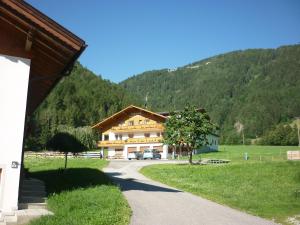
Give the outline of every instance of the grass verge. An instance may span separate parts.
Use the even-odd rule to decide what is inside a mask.
[[[64,159],[56,158],[26,158],[25,165],[29,170],[31,176],[43,180],[46,185],[46,189],[48,196],[48,207],[54,214],[54,216],[45,216],[31,222],[31,225],[83,225],[112,225],[110,224],[123,225],[128,224],[130,219],[131,211],[119,188],[111,183],[101,170],[107,163],[106,161],[94,159],[68,159],[68,168],[65,172],[61,169],[64,164]]]

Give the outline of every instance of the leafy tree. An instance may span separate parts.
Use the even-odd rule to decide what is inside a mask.
[[[41,131],[39,137],[39,145],[43,148],[41,149],[46,149],[47,147],[47,143],[49,139],[50,139],[52,135],[51,136],[51,132],[48,126],[46,124]]]
[[[98,140],[96,132],[92,128],[87,126],[85,127],[81,127],[75,128],[70,126],[64,125],[60,125],[56,128],[56,132],[68,133],[75,137],[78,140],[88,149],[92,149],[96,147],[96,140]]]
[[[183,111],[179,112],[172,113],[172,114],[165,124],[164,141],[167,144],[180,145],[184,146],[187,150],[189,155],[189,163],[192,164],[192,160],[193,150],[207,144],[207,136],[212,133],[215,127],[210,121],[209,116],[205,113],[199,110],[195,107],[190,106],[186,106]]]
[[[300,117],[296,117],[296,124],[295,128],[297,129],[298,143],[299,148],[300,146]]]
[[[53,150],[56,151],[64,152],[65,156],[65,170],[67,167],[67,156],[69,152],[75,153],[85,151],[83,150],[87,150],[87,147],[80,142],[77,138],[72,135],[68,133],[64,133],[60,132],[56,134],[48,141],[47,146],[49,147],[48,148]]]
[[[172,158],[174,159],[174,158],[176,151],[176,147],[181,145],[182,142],[181,142],[180,125],[181,127],[180,121],[178,115],[172,112],[170,116],[166,122],[165,126],[164,135],[164,144],[169,145],[167,146],[172,146],[173,150]]]
[[[140,105],[138,100],[117,84],[104,80],[78,63],[76,63],[70,75],[62,79],[36,111],[31,120],[35,128],[29,137],[31,140],[27,141],[31,147],[46,149],[46,144],[54,134],[60,130],[56,127],[66,126],[76,128],[89,126],[122,109],[130,104]],[[75,132],[80,133],[82,139],[91,140],[85,135],[89,132],[87,128],[81,128]],[[39,140],[33,143],[33,139]]]
[[[289,125],[284,124],[280,124],[265,134],[261,139],[259,143],[265,145],[298,145],[297,131],[297,127],[295,126],[293,127]]]

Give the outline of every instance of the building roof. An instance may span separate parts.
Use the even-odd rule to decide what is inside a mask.
[[[68,75],[71,70],[74,63],[86,47],[85,42],[74,34],[51,19],[24,1],[20,0],[0,0],[0,54],[13,56],[31,59],[28,93],[27,110],[28,115],[32,114],[37,107],[44,99],[63,76]]]
[[[112,124],[120,121],[126,117],[130,116],[133,113],[139,113],[147,115],[149,115],[155,119],[159,121],[164,122],[168,118],[164,116],[154,112],[132,105],[131,105],[116,113],[100,122],[92,126],[93,129],[103,130],[104,129]]]

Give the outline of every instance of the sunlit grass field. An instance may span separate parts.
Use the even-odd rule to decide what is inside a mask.
[[[283,224],[288,224],[287,219],[288,217],[300,214],[300,197],[296,196],[295,191],[300,190],[300,161],[286,161],[286,151],[299,148],[294,147],[252,146],[220,146],[221,152],[200,154],[202,158],[219,159],[230,159],[231,163],[220,165],[174,165],[168,164],[144,167],[141,171],[144,175],[156,180],[214,201],[264,218],[272,219]],[[244,160],[244,154],[247,152],[249,160]],[[192,158],[197,161],[200,157],[197,155]]]
[[[246,145],[223,145],[219,147],[219,152],[213,152],[207,153],[197,154],[193,156],[193,160],[195,161],[206,158],[213,159],[227,159],[232,161],[232,163],[236,163],[245,162],[244,157],[247,152],[249,162],[266,161],[281,161],[287,159],[287,151],[292,150],[300,150],[300,148],[296,146],[266,146]],[[184,159],[188,159],[185,156]]]
[[[113,224],[122,225],[128,224],[130,219],[131,211],[126,201],[119,188],[111,183],[101,170],[105,166],[107,165],[107,161],[96,159],[68,159],[68,169],[64,172],[60,168],[64,167],[64,158],[26,158],[25,163],[25,167],[29,169],[31,176],[42,180],[46,183],[46,189],[48,196],[48,208],[55,214],[52,216],[45,216],[31,222],[31,225],[94,225],[109,225]]]

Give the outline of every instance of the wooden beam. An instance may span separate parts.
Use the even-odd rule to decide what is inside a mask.
[[[31,29],[27,34],[27,36],[25,44],[25,51],[27,52],[31,51],[33,38],[33,32]]]

